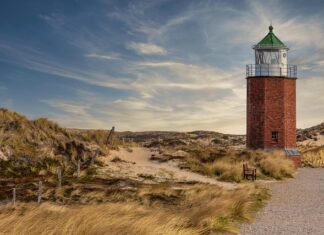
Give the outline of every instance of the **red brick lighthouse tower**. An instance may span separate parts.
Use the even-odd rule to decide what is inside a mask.
[[[257,44],[253,48],[255,51],[255,64],[246,66],[247,86],[247,147],[253,149],[263,149],[267,151],[278,150],[284,151],[287,157],[291,158],[295,162],[296,166],[300,166],[301,156],[296,147],[296,92],[297,66],[293,65],[288,65],[288,52],[289,48],[273,33],[273,27],[270,25],[268,34]]]

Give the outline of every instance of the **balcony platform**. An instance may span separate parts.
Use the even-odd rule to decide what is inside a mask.
[[[277,64],[250,64],[246,65],[246,77],[276,77],[297,78],[297,66],[295,65],[285,65],[285,66]]]

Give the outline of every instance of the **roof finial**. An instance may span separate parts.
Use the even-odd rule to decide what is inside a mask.
[[[272,22],[269,27],[269,30],[271,34],[273,30]]]

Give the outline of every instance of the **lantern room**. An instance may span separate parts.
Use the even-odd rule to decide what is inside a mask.
[[[293,77],[297,77],[297,66],[288,65],[288,52],[289,48],[273,33],[273,27],[271,24],[269,27],[269,33],[257,44],[252,47],[255,51],[255,65],[247,65],[247,76],[274,76]]]

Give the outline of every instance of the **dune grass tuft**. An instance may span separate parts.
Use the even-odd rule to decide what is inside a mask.
[[[280,179],[292,177],[295,171],[295,168],[293,162],[289,160],[287,160],[283,153],[278,152],[274,152],[274,153],[269,154],[269,156],[262,159],[260,161],[258,165],[262,173],[267,176],[277,179]]]

